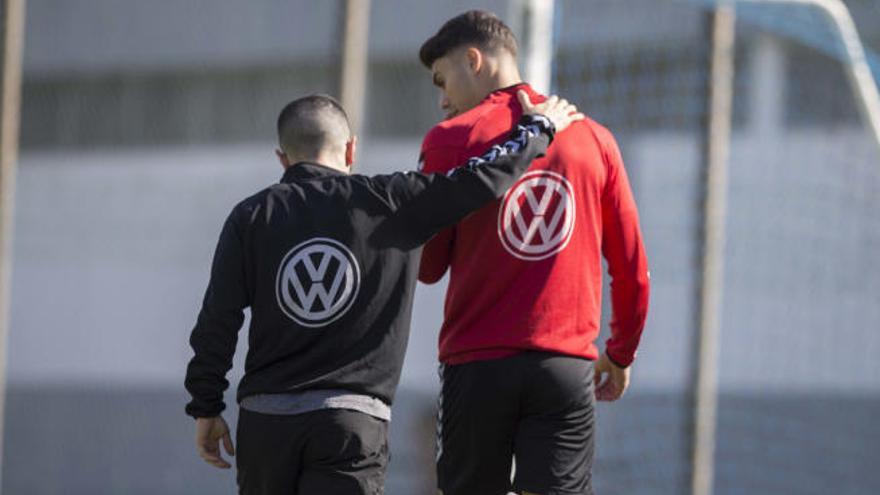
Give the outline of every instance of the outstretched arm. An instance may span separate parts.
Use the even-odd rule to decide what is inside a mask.
[[[470,158],[466,163],[444,175],[412,172],[393,174],[372,179],[379,190],[384,190],[388,204],[394,209],[394,215],[379,233],[384,238],[394,238],[408,242],[410,249],[420,245],[442,229],[455,223],[492,200],[502,196],[529,166],[532,160],[545,152],[556,132],[560,132],[573,122],[584,118],[573,105],[554,96],[537,105],[532,104],[524,92],[518,94],[525,113],[504,143],[493,147],[481,156]]]

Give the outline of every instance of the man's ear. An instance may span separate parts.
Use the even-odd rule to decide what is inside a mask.
[[[477,48],[472,46],[467,48],[464,54],[468,67],[473,74],[478,74],[482,69],[485,63],[485,60],[482,52]]]
[[[278,158],[280,163],[284,169],[287,169],[291,164],[288,158],[285,153],[281,150],[276,148],[275,153]]]
[[[345,158],[345,163],[348,168],[351,169],[354,163],[356,155],[357,143],[357,136],[353,135],[350,140],[346,143]]]

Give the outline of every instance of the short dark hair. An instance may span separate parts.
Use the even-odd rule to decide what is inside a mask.
[[[277,122],[279,145],[285,153],[313,157],[326,148],[334,146],[341,146],[351,139],[352,131],[346,112],[340,103],[333,97],[323,94],[315,94],[297,99],[287,104],[280,113]]]
[[[441,58],[462,45],[473,44],[487,51],[505,50],[515,57],[518,50],[517,40],[510,28],[493,13],[480,10],[470,10],[447,21],[436,34],[423,43],[419,52],[419,58],[425,67],[430,68],[437,59]]]

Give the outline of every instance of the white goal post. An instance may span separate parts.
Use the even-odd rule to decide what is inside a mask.
[[[861,114],[872,133],[876,145],[880,148],[880,92],[866,56],[866,52],[852,17],[843,0],[716,0],[715,3],[733,5],[739,4],[770,5],[786,5],[812,7],[818,9],[829,21],[836,31],[844,49],[845,61],[845,71],[855,94],[858,107]]]

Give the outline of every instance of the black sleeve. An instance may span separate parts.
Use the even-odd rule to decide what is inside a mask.
[[[553,138],[555,130],[551,121],[542,115],[524,115],[503,144],[494,146],[481,156],[471,158],[463,165],[453,169],[448,174],[427,174],[410,171],[375,177],[371,182],[381,193],[392,210],[392,216],[375,234],[383,240],[405,241],[408,247],[415,247],[425,242],[442,229],[456,223],[492,200],[501,197],[528,168],[533,159],[543,155]]]
[[[231,366],[239,331],[244,319],[243,309],[249,305],[249,298],[246,286],[242,236],[235,219],[235,209],[223,226],[214,257],[210,280],[196,324],[191,334],[190,343],[194,351],[194,356],[189,363],[186,375],[185,386],[193,398],[186,406],[186,414],[195,417],[212,417],[224,410],[223,393],[229,384],[225,376]]]

